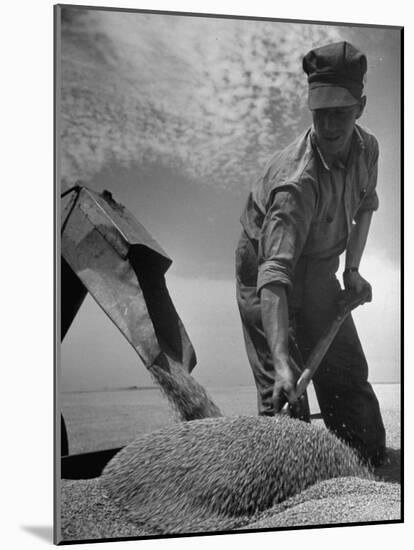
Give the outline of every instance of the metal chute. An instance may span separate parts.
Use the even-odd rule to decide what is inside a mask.
[[[194,349],[169,295],[165,280],[165,273],[173,262],[161,247],[124,206],[115,201],[109,192],[97,193],[85,187],[77,186],[63,196],[61,247],[62,261],[61,280],[62,324],[62,340],[88,291],[122,333],[139,355],[146,367],[157,364],[167,368],[170,362],[178,363],[189,373],[197,363]]]

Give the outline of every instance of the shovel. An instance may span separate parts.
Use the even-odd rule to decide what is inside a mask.
[[[344,321],[351,311],[366,301],[369,294],[369,289],[365,289],[360,294],[349,290],[344,290],[340,292],[337,304],[337,312],[334,319],[326,331],[318,341],[307,360],[304,368],[301,372],[296,385],[296,393],[299,400],[302,397],[316,372],[321,362],[328,350],[339,329]],[[290,404],[286,403],[281,412],[293,416]]]

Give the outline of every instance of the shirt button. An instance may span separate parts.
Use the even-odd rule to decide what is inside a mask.
[[[328,215],[326,220],[328,224],[329,223],[332,223],[333,219],[333,217],[329,215]]]

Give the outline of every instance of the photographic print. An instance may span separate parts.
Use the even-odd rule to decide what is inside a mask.
[[[401,489],[401,243],[402,27],[395,27],[55,5],[56,282],[55,465],[55,544],[383,523],[403,521]]]

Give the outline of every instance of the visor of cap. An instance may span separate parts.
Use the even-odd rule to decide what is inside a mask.
[[[359,99],[354,96],[347,88],[330,84],[323,84],[321,83],[316,86],[314,85],[309,87],[308,102],[309,109],[313,110],[327,108],[346,107],[356,105],[359,103]]]

